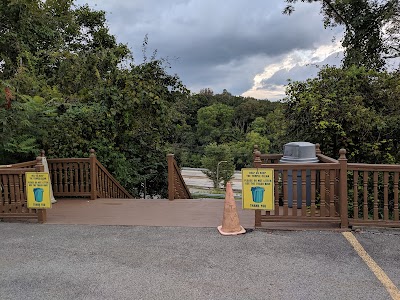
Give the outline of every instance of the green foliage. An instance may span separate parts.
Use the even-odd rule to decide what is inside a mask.
[[[210,106],[204,107],[200,109],[197,113],[198,124],[197,125],[197,133],[199,137],[199,141],[204,144],[207,144],[212,142],[221,143],[226,142],[232,140],[233,133],[231,124],[233,120],[234,110],[233,108],[224,104],[218,103]]]
[[[40,149],[44,149],[49,157],[87,157],[91,148],[95,149],[99,159],[112,174],[134,195],[166,195],[167,181],[166,153],[172,151],[184,166],[209,166],[216,183],[216,167],[219,161],[228,160],[221,165],[221,179],[226,183],[234,169],[251,165],[253,144],[258,144],[264,152],[270,147],[269,139],[273,138],[276,144],[281,135],[279,125],[270,126],[269,118],[277,125],[280,119],[272,113],[283,104],[235,96],[225,90],[219,95],[208,89],[204,89],[198,94],[192,96],[177,76],[168,74],[164,59],[156,59],[156,52],[148,59],[146,52],[148,37],[143,41],[143,64],[133,64],[132,55],[127,46],[116,42],[116,38],[110,34],[106,23],[105,12],[92,10],[87,5],[75,6],[72,0],[7,0],[0,3],[0,60],[2,67],[0,74],[0,108],[1,128],[0,163],[6,164],[34,159]],[[9,110],[3,92],[6,87],[10,88],[13,97]],[[257,127],[257,118],[266,119],[269,130],[264,131]]]
[[[197,167],[201,167],[201,163],[199,159],[204,153],[204,146],[215,141],[218,144],[228,144],[231,149],[234,156],[235,168],[239,169],[250,164],[252,159],[252,151],[254,144],[248,141],[249,133],[253,130],[251,126],[253,121],[257,118],[266,118],[268,114],[273,114],[274,110],[282,107],[282,103],[258,100],[251,98],[246,98],[231,95],[228,91],[224,90],[222,94],[218,94],[214,95],[213,91],[209,89],[204,89],[198,94],[193,95],[186,99],[176,102],[175,109],[177,110],[175,115],[179,116],[176,133],[176,137],[171,149],[178,159],[184,166]],[[265,138],[265,134],[259,131],[261,140]]]
[[[304,140],[321,144],[323,152],[329,156],[336,157],[340,148],[348,149],[348,158],[353,161],[360,162],[381,163],[385,162],[387,157],[384,153],[391,153],[396,160],[400,158],[395,147],[397,146],[398,132],[391,124],[397,124],[399,111],[399,95],[397,91],[400,83],[398,73],[391,74],[354,67],[347,69],[332,68],[322,69],[317,78],[308,80],[304,82],[291,82],[287,89],[287,109],[285,113],[288,123],[288,132],[292,140]]]
[[[244,140],[236,142],[232,142],[228,144],[231,150],[233,157],[236,169],[240,170],[241,168],[252,167],[253,157],[252,151],[251,151],[254,147],[254,145],[258,145],[259,149],[262,153],[268,153],[270,144],[270,141],[266,137],[255,131],[252,131],[247,133]]]
[[[16,1],[3,1],[0,5],[0,30],[2,37],[0,44],[0,61],[4,61],[3,70],[0,74],[2,91],[8,85],[14,96],[10,109],[0,108],[2,143],[0,149],[2,164],[32,159],[43,147],[49,157],[86,157],[91,147],[96,150],[98,158],[133,195],[142,195],[145,185],[147,194],[165,196],[167,171],[165,155],[176,135],[175,125],[182,122],[181,115],[175,114],[177,105],[187,98],[188,92],[177,76],[171,76],[166,71],[163,60],[152,59],[140,65],[129,64],[132,55],[126,45],[118,44],[115,37],[109,34],[104,12],[91,10],[88,6],[75,7],[73,1],[61,0],[35,1],[20,0]],[[0,93],[0,104],[5,104],[5,98]]]
[[[39,137],[44,135],[47,119],[51,114],[51,110],[44,105],[44,99],[40,97],[31,97],[27,95],[21,95],[17,94],[16,97],[21,101],[16,101],[12,100],[10,109],[4,109],[5,99],[0,98],[0,117],[1,121],[0,126],[0,137],[1,141],[0,150],[1,157],[0,164],[6,164],[29,160],[33,159],[39,152]],[[11,94],[15,95],[13,89]]]
[[[227,145],[218,145],[215,143],[211,143],[205,147],[205,153],[202,159],[202,166],[208,170],[203,171],[213,182],[214,188],[218,188],[222,180],[224,187],[226,184],[232,177],[234,173],[234,169],[233,158],[230,147]]]
[[[342,45],[345,49],[345,57],[343,62],[345,67],[349,67],[353,65],[366,67],[368,69],[380,70],[385,64],[384,58],[389,57],[399,57],[400,53],[398,29],[399,27],[400,7],[399,0],[388,0],[384,1],[372,0],[300,0],[301,2],[321,2],[321,12],[323,13],[325,26],[333,26],[341,25],[345,27],[345,34],[342,41]],[[300,1],[298,0],[285,0],[288,4],[283,13],[291,14],[294,10],[293,3]]]
[[[284,108],[282,105],[277,107],[274,111],[270,112],[264,117],[258,117],[252,122],[250,126],[252,131],[256,132],[265,137],[270,141],[269,150],[270,153],[281,153],[285,143],[290,142],[287,132],[287,123],[286,118],[284,112]]]

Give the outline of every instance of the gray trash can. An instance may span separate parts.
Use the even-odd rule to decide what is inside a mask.
[[[316,155],[315,144],[307,142],[292,142],[284,145],[284,152],[283,156],[280,161],[280,163],[318,163],[319,161]],[[302,208],[303,195],[302,194],[302,172],[297,170],[297,179],[293,177],[292,171],[290,169],[288,172],[288,207],[292,209],[293,203],[293,180],[297,180],[297,196],[298,194],[297,208]],[[309,206],[311,205],[311,171],[306,169],[306,205]]]

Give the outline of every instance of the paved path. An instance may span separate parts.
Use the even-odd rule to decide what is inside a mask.
[[[364,299],[382,300],[393,299],[383,285],[371,271],[340,232],[324,231],[275,231],[271,233],[256,231],[241,236],[223,237],[213,228],[146,227],[136,226],[101,226],[0,223],[0,299],[5,300],[56,300],[158,299],[162,300],[177,299],[216,299],[220,300],[267,299]],[[400,261],[398,257],[400,241],[399,232],[361,232],[355,236],[396,285],[400,284]]]
[[[201,168],[182,168],[181,171],[182,176],[185,182],[190,188],[194,188],[211,189],[213,188],[213,184],[211,180],[203,173]],[[234,175],[231,181],[234,191],[242,191],[242,184],[241,179],[242,181],[241,172],[239,171],[235,171]]]

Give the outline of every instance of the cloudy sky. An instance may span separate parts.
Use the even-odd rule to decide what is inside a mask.
[[[143,62],[142,45],[145,35],[148,34],[148,58],[157,49],[157,58],[168,58],[172,73],[178,74],[182,81],[194,94],[205,88],[210,88],[216,93],[221,93],[224,88],[234,95],[250,96],[260,99],[278,100],[284,97],[284,86],[288,80],[303,80],[316,75],[319,66],[327,64],[339,64],[341,57],[339,42],[342,35],[342,28],[324,29],[319,4],[296,4],[296,11],[290,16],[281,14],[285,4],[284,0],[232,0],[226,1],[202,0],[77,0],[77,4],[88,3],[93,9],[106,11],[110,32],[116,36],[118,41],[127,44],[134,54],[136,64]]]

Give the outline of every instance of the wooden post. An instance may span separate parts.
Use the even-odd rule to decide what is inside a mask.
[[[254,159],[253,163],[253,167],[258,168],[260,168],[262,163],[260,156],[261,156],[261,152],[258,150],[258,146],[256,145],[255,144],[253,155]],[[255,227],[261,227],[261,210],[255,210]]]
[[[259,151],[258,146],[259,145],[254,145],[253,148],[253,163],[256,157],[255,153],[258,151]]]
[[[36,159],[36,164],[35,166],[36,172],[44,172],[44,166],[42,162],[42,157],[44,156],[44,152],[42,149],[41,154],[41,156],[38,156]],[[47,219],[47,213],[46,209],[37,209],[36,211],[39,223],[45,223]]]
[[[95,151],[96,150],[92,149],[90,151],[90,194],[91,200],[95,200],[97,197],[97,183],[96,164],[96,156]]]
[[[347,165],[346,150],[344,149],[340,149],[339,154],[340,152],[340,156],[338,160],[340,165],[340,177],[339,181],[340,187],[339,195],[340,209],[341,224],[341,228],[348,228],[349,223],[348,222],[348,214],[347,181]]]
[[[174,160],[174,154],[167,154],[168,172],[168,198],[170,201],[174,200],[175,189],[174,186],[175,179]]]
[[[257,151],[254,152],[254,156],[253,167],[256,168],[260,168],[262,163],[261,158],[261,152],[257,150]]]

